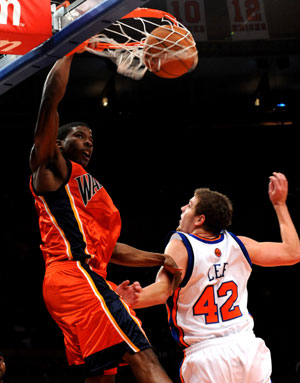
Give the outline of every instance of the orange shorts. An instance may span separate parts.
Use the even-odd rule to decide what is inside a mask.
[[[96,376],[102,374],[116,374],[116,368],[121,362],[125,352],[135,353],[151,347],[138,319],[122,299],[114,292],[109,283],[87,265],[78,261],[62,261],[53,263],[46,269],[43,285],[43,293],[46,306],[51,315],[63,332],[67,358],[70,365],[84,365],[88,376]]]

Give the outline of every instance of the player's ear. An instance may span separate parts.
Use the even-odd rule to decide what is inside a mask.
[[[60,150],[64,149],[63,148],[63,140],[61,140],[57,139],[56,142],[56,143]]]
[[[198,227],[204,226],[203,225],[205,221],[205,215],[201,214],[197,216],[196,217],[195,225]]]

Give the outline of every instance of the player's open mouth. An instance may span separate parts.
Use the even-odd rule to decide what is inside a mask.
[[[90,159],[91,155],[92,154],[88,151],[83,151],[83,154],[85,158]]]

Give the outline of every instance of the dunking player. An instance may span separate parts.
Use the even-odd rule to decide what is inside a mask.
[[[286,203],[288,188],[286,177],[280,173],[272,173],[269,184],[269,196],[277,216],[280,228],[282,241],[278,243],[270,242],[259,242],[246,237],[236,236],[225,229],[231,224],[232,204],[226,196],[208,189],[197,189],[187,205],[181,208],[182,212],[179,226],[177,232],[173,234],[166,250],[182,269],[182,282],[171,298],[171,283],[163,269],[160,270],[155,283],[143,289],[138,302],[134,307],[139,308],[167,302],[170,326],[174,337],[184,349],[184,359],[181,369],[182,383],[239,383],[243,382],[270,383],[271,359],[270,353],[263,340],[255,337],[253,330],[253,320],[247,310],[247,282],[251,272],[251,262],[264,267],[284,265],[292,265],[300,261],[300,247],[299,238],[289,213]]]
[[[137,319],[123,300],[115,293],[106,279],[107,262],[130,266],[150,266],[161,265],[173,275],[175,286],[179,272],[176,264],[170,256],[142,251],[117,242],[120,232],[121,226],[119,213],[102,185],[85,170],[93,152],[93,141],[91,129],[83,123],[69,124],[59,129],[58,105],[65,93],[68,81],[73,55],[58,60],[49,73],[44,86],[38,118],[34,135],[34,143],[30,157],[30,164],[32,175],[30,184],[39,218],[39,223],[42,242],[41,249],[44,257],[46,269],[43,285],[44,300],[50,313],[63,332],[69,365],[85,365],[87,373],[85,381],[91,383],[114,382],[115,369],[121,361],[128,363],[139,382],[171,383],[171,381],[159,363]]]

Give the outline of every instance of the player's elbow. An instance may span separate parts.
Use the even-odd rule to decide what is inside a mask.
[[[299,246],[297,249],[290,252],[290,265],[292,265],[296,264],[300,262],[300,243]]]
[[[292,245],[289,245],[285,244],[283,254],[284,254],[282,257],[284,266],[285,265],[292,265],[296,264],[300,262],[300,242]]]
[[[171,289],[170,290],[164,291],[164,292],[160,294],[159,299],[159,303],[157,304],[166,304],[166,303],[168,299],[171,295],[172,294]]]

